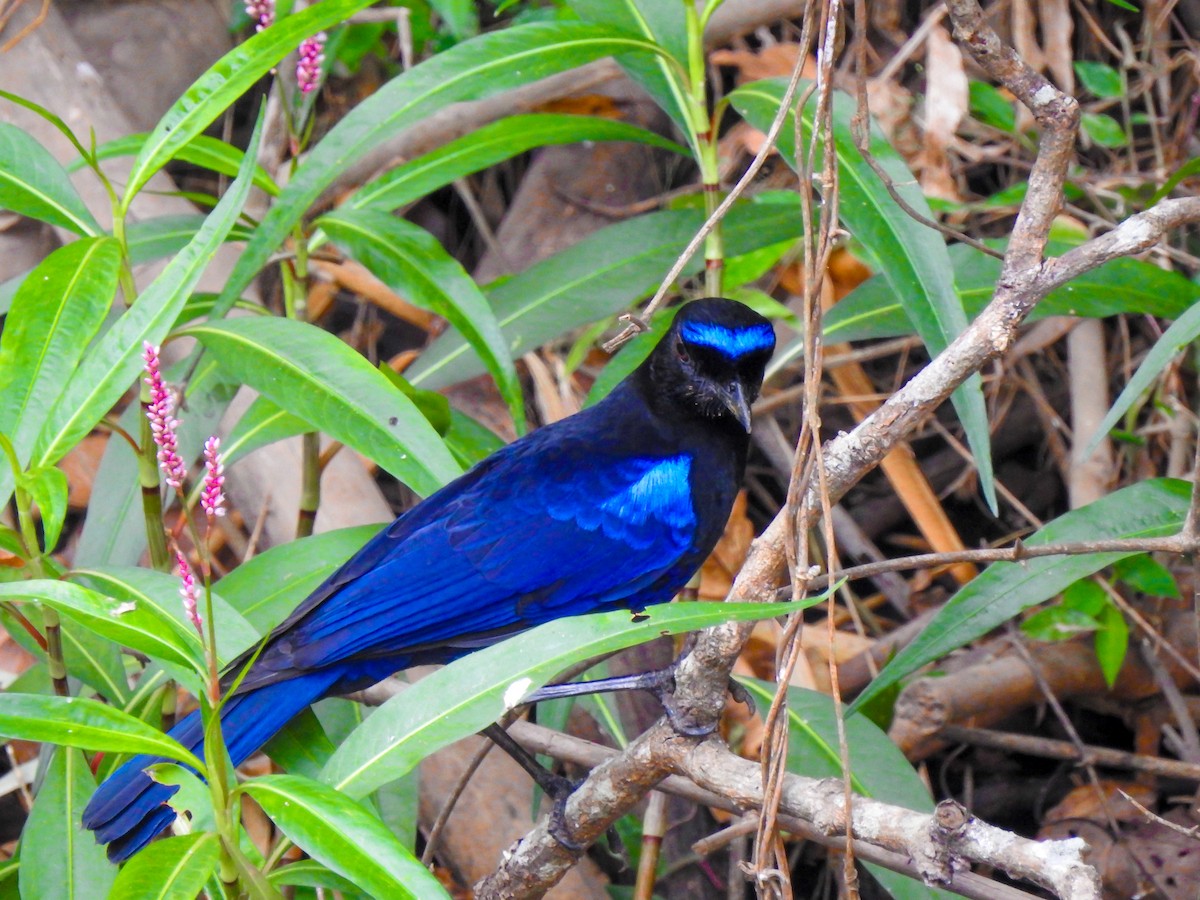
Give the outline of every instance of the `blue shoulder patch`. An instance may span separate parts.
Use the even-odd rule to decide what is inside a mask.
[[[607,499],[599,506],[602,510],[612,514],[625,524],[637,527],[652,518],[677,529],[691,528],[696,522],[691,496],[690,476],[691,456],[685,455],[655,459],[631,459],[626,465],[642,467],[640,476],[620,491]]]
[[[768,323],[745,328],[733,329],[710,322],[686,322],[682,325],[680,333],[687,342],[713,349],[733,360],[753,352],[773,349],[775,342],[774,330]]]

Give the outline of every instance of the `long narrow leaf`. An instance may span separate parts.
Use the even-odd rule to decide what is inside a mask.
[[[852,786],[856,793],[919,812],[933,812],[934,805],[927,788],[912,766],[888,736],[871,721],[863,717],[853,717],[845,722],[846,741],[849,748]],[[819,692],[792,687],[787,690],[787,713],[789,733],[787,749],[787,771],[817,779],[843,777],[836,715],[831,697]],[[932,900],[956,896],[890,870],[868,864],[871,871],[895,900]],[[756,699],[761,710],[770,707],[777,685],[755,679],[743,679],[742,683]]]
[[[262,222],[228,280],[216,316],[227,310],[321,193],[344,170],[382,142],[453,102],[484,98],[612,54],[659,51],[654,44],[607,29],[575,23],[531,23],[478,36],[437,55],[397,77],[348,113],[312,150]]]
[[[196,757],[167,735],[118,709],[98,701],[82,698],[10,693],[0,693],[0,734],[7,738],[57,744],[61,746],[120,753],[145,753],[176,759],[203,771],[203,766]]]
[[[316,534],[273,547],[239,566],[219,581],[217,587],[223,597],[251,623],[264,633],[280,623],[304,598],[379,531],[381,525],[362,525]]]
[[[93,900],[106,895],[116,876],[116,867],[107,861],[103,849],[80,824],[81,811],[95,788],[95,780],[78,750],[63,748],[55,752],[33,808],[22,831],[21,864],[18,876],[21,897],[30,900]]]
[[[842,223],[875,259],[877,267],[901,302],[930,353],[937,354],[966,328],[967,318],[954,287],[951,263],[945,243],[939,232],[915,222],[889,195],[882,181],[857,152],[850,129],[855,105],[847,95],[833,94],[833,138],[839,166],[838,209]],[[980,376],[974,374],[951,397],[975,458],[982,493],[992,510],[996,509],[988,423]],[[743,86],[730,94],[730,102],[756,127],[765,130],[777,112],[786,86],[782,80],[765,80]],[[876,128],[870,134],[871,152],[910,207],[932,219],[927,202],[902,158]],[[785,159],[795,168],[796,156],[794,116],[790,114],[780,133],[780,150]],[[801,116],[802,140],[809,141],[815,98],[806,105]]]
[[[219,837],[214,831],[174,836],[155,842],[132,858],[121,870],[113,887],[111,896],[127,900],[195,900],[214,871],[220,855]]]
[[[39,465],[52,465],[64,456],[110,409],[135,380],[142,367],[141,355],[143,342],[160,343],[174,323],[188,296],[240,213],[251,188],[251,174],[262,128],[262,112],[238,176],[195,236],[123,315],[89,351],[82,364],[77,368],[41,430],[35,449],[35,459]]]
[[[0,207],[84,235],[98,235],[102,230],[71,183],[67,173],[48,150],[22,129],[0,121]]]
[[[72,578],[84,582],[120,603],[136,603],[140,608],[153,609],[162,618],[175,620],[184,631],[193,627],[179,599],[179,581],[174,575],[143,568],[112,566],[110,567],[78,568],[72,571]],[[236,656],[259,641],[260,633],[215,590],[212,598],[219,659],[226,660]]]
[[[624,310],[652,289],[701,225],[705,216],[696,209],[658,212],[608,226],[488,290],[488,296],[513,356],[518,356],[567,331]],[[803,226],[797,198],[791,197],[737,205],[725,219],[723,231],[727,252],[733,256],[799,236]],[[458,331],[448,331],[433,343],[408,372],[414,385],[437,389],[484,372],[484,366]],[[704,261],[695,257],[683,274],[698,272]]]
[[[647,91],[688,137],[693,146],[697,145],[696,130],[703,123],[693,120],[693,113],[703,116],[704,110],[694,110],[687,83],[688,37],[683,4],[650,0],[570,0],[569,4],[584,20],[605,24],[643,37],[663,47],[666,52],[661,57],[619,56],[617,60],[630,76]]]
[[[446,319],[461,333],[488,368],[509,408],[518,435],[525,430],[524,401],[519,380],[503,334],[486,299],[472,278],[432,235],[419,227],[380,210],[343,210],[323,217],[317,222],[330,236],[385,284],[418,306],[432,310]]]
[[[334,336],[313,325],[272,317],[243,317],[191,326],[182,333],[199,339],[219,361],[223,369],[311,425],[363,453],[420,494],[428,495],[462,471],[420,411],[365,359]]]
[[[394,210],[451,183],[455,179],[483,170],[536,147],[591,141],[634,141],[681,153],[687,153],[685,148],[650,131],[624,122],[590,116],[551,114],[529,114],[508,117],[486,125],[436,150],[403,164],[365,185],[347,199],[341,208]]]
[[[816,598],[796,603],[764,604],[722,604],[700,603],[664,604],[647,608],[644,621],[632,621],[628,610],[556,620],[470,655],[469,659],[456,661],[421,680],[379,708],[345,740],[326,765],[321,780],[358,798],[407,773],[425,756],[488,725],[566,667],[585,659],[642,643],[660,636],[695,630],[727,621],[746,621],[784,615],[821,601]]]
[[[122,210],[127,210],[134,197],[152,176],[202,132],[239,97],[299,45],[302,39],[338,24],[373,0],[323,0],[296,14],[281,20],[231,50],[198,78],[165,114],[144,142],[127,178]],[[257,153],[247,150],[247,157],[253,161]]]
[[[35,600],[49,606],[70,617],[97,634],[150,656],[202,674],[207,672],[199,639],[195,632],[154,607],[120,602],[90,589],[69,582],[50,580],[31,580],[0,584],[0,599]]]
[[[27,463],[48,408],[56,401],[102,323],[115,294],[121,261],[120,244],[111,238],[85,238],[58,249],[37,266],[18,291],[0,334],[0,432],[7,436],[22,463]],[[8,499],[14,483],[10,466],[1,466],[0,471],[0,506]]]
[[[995,563],[951,598],[911,644],[894,657],[849,708],[856,711],[879,693],[926,664],[982,636],[1029,607],[1048,600],[1074,582],[1134,553],[1130,551],[1028,559],[1019,563]],[[1098,501],[1072,511],[1052,521],[1025,542],[1027,546],[1108,539],[1152,537],[1173,534],[1182,526],[1190,495],[1191,484],[1176,479],[1154,479],[1123,488]]]
[[[1171,361],[1200,335],[1200,304],[1192,306],[1177,319],[1158,339],[1142,361],[1087,444],[1084,455],[1090,455],[1108,433],[1121,419],[1138,398],[1149,388]]]
[[[244,784],[240,789],[253,798],[284,833],[313,858],[355,884],[371,897],[423,900],[427,898],[449,896],[441,884],[366,808],[327,786],[302,777],[287,775],[273,775],[255,779]]]

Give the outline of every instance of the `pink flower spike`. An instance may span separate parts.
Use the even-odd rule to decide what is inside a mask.
[[[256,21],[256,31],[261,32],[273,23],[275,16],[275,0],[246,0],[245,5],[246,13],[251,19]]]
[[[168,485],[179,491],[186,476],[186,467],[178,452],[176,430],[180,422],[171,415],[174,408],[174,398],[163,382],[160,366],[159,347],[145,342],[143,357],[147,376],[144,380],[150,391],[150,399],[146,413],[151,425],[154,443],[159,447],[157,458]]]
[[[298,87],[303,94],[308,94],[318,87],[321,69],[321,65],[324,60],[323,48],[328,37],[323,31],[305,40],[300,44],[296,73]]]
[[[221,455],[219,451],[220,439],[213,435],[204,443],[204,458],[206,470],[200,502],[205,514],[210,518],[225,515],[225,497],[223,492],[224,470]]]
[[[199,633],[203,634],[201,618],[198,611],[195,577],[187,560],[183,553],[176,550],[177,574],[181,581],[180,594],[182,598],[185,613]]]

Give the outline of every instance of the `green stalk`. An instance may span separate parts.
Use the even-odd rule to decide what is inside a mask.
[[[29,568],[35,578],[46,578],[47,569],[34,527],[32,514],[33,500],[28,491],[23,487],[21,467],[14,447],[4,435],[0,433],[0,446],[7,458],[15,477],[14,496],[19,530]],[[48,668],[55,693],[63,698],[69,696],[69,687],[63,652],[60,618],[56,610],[43,605],[42,610]]]
[[[139,436],[141,450],[137,453],[138,467],[138,476],[141,493],[144,519],[152,566],[159,571],[170,571],[170,560],[166,538],[159,473],[151,425],[145,412],[148,407],[148,389],[143,385],[140,403],[142,411]]]
[[[297,539],[313,534],[315,519],[320,500],[320,442],[318,432],[309,432],[302,436],[302,484],[296,531]],[[290,296],[292,301],[288,305],[288,316],[301,321],[307,321],[307,304],[308,250],[306,238],[297,226],[293,235],[293,241],[296,251],[293,268],[283,265],[285,300]]]
[[[694,3],[685,3],[685,17],[687,26],[689,94],[691,101],[690,115],[696,132],[695,149],[702,183],[706,215],[711,217],[720,204],[719,172],[715,128],[706,108],[708,102],[703,35],[704,24],[717,4],[713,3],[706,8],[702,19]],[[717,223],[705,239],[705,293],[709,296],[719,296],[723,293],[724,247],[720,223]]]

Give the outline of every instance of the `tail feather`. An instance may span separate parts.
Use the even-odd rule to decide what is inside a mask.
[[[83,812],[83,826],[94,831],[98,842],[108,844],[108,858],[119,863],[137,852],[174,820],[176,812],[166,803],[178,790],[178,786],[160,784],[152,780],[144,769],[165,759],[141,754],[118,768],[98,789]],[[222,732],[233,764],[238,765],[250,756],[281,729],[300,711],[322,696],[338,679],[337,672],[318,672],[277,683],[231,698],[221,711]],[[203,730],[200,714],[197,710],[181,720],[169,734],[203,760]]]

